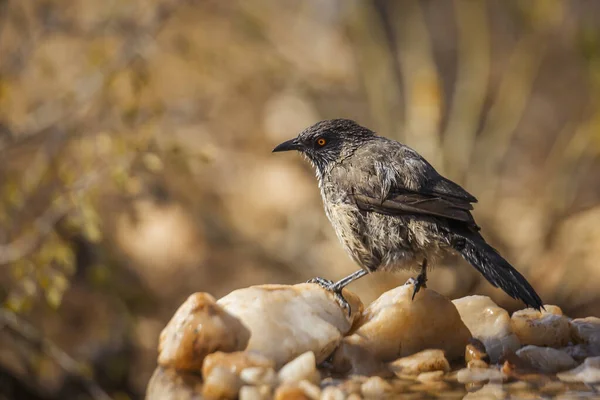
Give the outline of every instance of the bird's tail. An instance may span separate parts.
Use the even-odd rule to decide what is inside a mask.
[[[520,300],[528,306],[539,310],[544,307],[542,301],[528,281],[507,261],[491,246],[489,245],[479,233],[471,232],[463,234],[454,234],[451,243],[452,247],[457,251],[474,267],[494,286],[500,288],[510,296]]]

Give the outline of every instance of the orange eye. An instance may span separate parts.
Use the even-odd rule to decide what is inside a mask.
[[[320,138],[317,140],[317,144],[322,147],[323,146],[327,143],[326,139],[322,138]]]

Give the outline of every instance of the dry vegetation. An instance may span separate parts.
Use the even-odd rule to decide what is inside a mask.
[[[165,0],[0,0],[0,302],[0,391],[14,397],[61,398],[72,396],[139,398],[154,367],[158,334],[178,304],[193,291],[208,291],[218,296],[248,284],[297,282],[320,274],[334,279],[354,270],[325,219],[311,171],[300,159],[272,157],[269,149],[319,119],[347,116],[414,147],[442,171],[480,198],[476,214],[488,237],[528,277],[547,303],[559,304],[569,316],[600,314],[600,2],[589,0],[389,1]],[[431,274],[431,286],[453,298],[475,292],[489,294],[506,307],[515,305],[457,260]],[[367,300],[407,279],[405,275],[367,277],[353,288]]]

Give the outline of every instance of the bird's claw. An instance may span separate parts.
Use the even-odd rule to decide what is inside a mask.
[[[409,278],[409,280],[404,284],[409,284],[414,286],[414,288],[412,296],[412,300],[414,300],[415,295],[419,292],[421,288],[425,288],[428,286],[426,285],[427,279],[426,274],[421,273],[415,278]]]
[[[349,304],[343,296],[342,293],[342,289],[336,286],[334,282],[330,280],[321,277],[317,277],[311,279],[306,282],[309,283],[313,283],[317,284],[327,291],[331,292],[334,296],[339,305],[346,311],[350,318],[351,312],[351,308]]]

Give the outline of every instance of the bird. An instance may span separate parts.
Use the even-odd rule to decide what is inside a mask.
[[[420,289],[426,287],[428,269],[447,253],[458,253],[493,285],[515,299],[521,300],[526,306],[539,310],[543,308],[542,300],[528,281],[494,248],[486,242],[471,212],[477,199],[459,185],[441,175],[434,167],[412,148],[394,140],[381,136],[349,119],[332,119],[318,122],[302,131],[295,137],[276,146],[272,152],[298,151],[311,163],[315,171],[326,214],[342,246],[360,269],[336,282],[320,277],[313,278],[307,282],[316,283],[332,293],[341,306],[350,313],[350,306],[342,295],[342,289],[352,282],[370,273],[381,271],[419,271],[418,275],[406,282],[413,285],[412,300]]]

